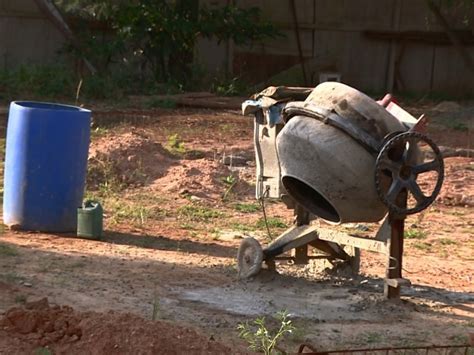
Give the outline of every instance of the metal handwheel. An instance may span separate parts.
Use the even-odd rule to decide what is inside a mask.
[[[381,149],[376,160],[375,173],[375,180],[376,188],[380,198],[390,211],[402,215],[407,215],[419,212],[427,208],[436,198],[440,191],[444,177],[444,165],[442,155],[436,144],[426,136],[417,132],[405,132],[396,135],[388,140]],[[437,178],[433,188],[429,195],[425,195],[417,181],[419,175],[430,172],[437,172]],[[432,161],[419,163],[418,158],[418,149],[415,148],[421,144],[425,144],[431,152],[434,157]],[[400,206],[397,202],[398,196],[406,191],[410,192],[416,201],[413,207],[408,206],[406,207]],[[384,177],[391,177],[391,182],[389,185],[381,183]]]
[[[257,274],[261,269],[264,255],[263,250],[259,242],[253,238],[249,237],[244,239],[243,239],[239,247],[237,256],[238,266],[238,274],[240,279],[243,279],[251,277]]]

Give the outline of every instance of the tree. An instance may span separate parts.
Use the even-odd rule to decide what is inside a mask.
[[[133,57],[149,68],[157,81],[168,81],[173,80],[183,84],[187,83],[191,77],[194,49],[198,38],[212,38],[220,42],[232,39],[237,45],[245,45],[268,38],[279,36],[280,32],[269,22],[262,18],[260,10],[256,7],[245,9],[230,5],[212,8],[200,6],[198,0],[151,0],[121,1],[103,0],[99,1],[87,0],[76,0],[67,2],[63,0],[57,0],[57,4],[65,11],[78,16],[106,20],[112,27],[116,36],[113,40],[120,41],[121,45],[112,46],[122,49],[122,57]]]

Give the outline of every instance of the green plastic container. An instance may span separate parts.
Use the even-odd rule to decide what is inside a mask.
[[[99,202],[93,201],[86,201],[81,208],[78,208],[77,213],[77,236],[92,239],[98,240],[102,237],[103,229],[103,209]]]

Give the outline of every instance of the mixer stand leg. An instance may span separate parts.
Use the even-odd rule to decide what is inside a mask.
[[[387,243],[388,257],[384,290],[384,294],[387,299],[399,299],[400,297],[401,286],[410,286],[411,284],[409,280],[402,277],[403,258],[404,240],[404,228],[406,216],[400,216],[390,212],[388,217],[391,231],[391,236]],[[406,196],[403,196],[404,200],[399,201],[401,204],[406,205]]]
[[[303,207],[297,204],[295,207],[295,220],[294,225],[283,233],[263,250],[264,256],[264,260],[271,260],[289,250],[295,249],[295,254],[294,261],[298,264],[304,264],[308,262],[307,249],[307,245],[318,238],[317,230],[315,226],[310,226],[310,214]]]

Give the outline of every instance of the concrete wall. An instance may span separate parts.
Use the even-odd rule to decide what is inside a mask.
[[[64,42],[64,37],[44,15],[38,8],[33,0],[0,0],[0,68],[5,69],[28,63],[42,64],[54,62],[57,58],[56,52],[60,49]]]
[[[419,42],[399,43],[370,39],[363,32],[367,30],[384,31],[442,31],[427,6],[425,0],[295,0],[302,49],[307,77],[306,85],[318,84],[320,72],[335,71],[342,75],[342,81],[366,91],[380,93],[386,91],[392,77],[391,70],[398,68],[400,80],[394,81],[402,91],[420,94],[438,92],[450,95],[474,95],[474,76],[466,67],[459,53],[451,45],[437,45]],[[285,38],[274,40],[248,48],[234,48],[232,54],[234,75],[240,75],[254,82],[265,82],[269,84],[304,85],[297,44],[292,13],[289,0],[236,0],[237,5],[244,7],[259,6],[267,18],[277,24],[285,34]],[[452,7],[443,11],[447,16],[452,27],[458,29],[469,29],[474,32],[474,7],[468,13],[465,8]],[[291,67],[291,69],[269,81],[267,79],[280,72]],[[467,47],[470,55],[474,60],[474,46]],[[470,21],[469,26],[464,23],[466,18]],[[208,57],[213,54],[207,52]]]

